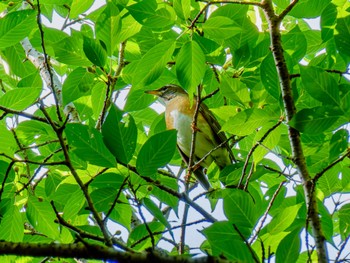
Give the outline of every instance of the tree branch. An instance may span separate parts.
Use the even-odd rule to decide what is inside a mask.
[[[302,180],[307,205],[313,230],[318,256],[318,261],[324,263],[328,262],[328,257],[326,244],[318,212],[317,199],[313,190],[313,183],[307,167],[304,154],[299,131],[290,126],[288,128],[289,138],[292,150],[294,163]],[[280,28],[281,18],[274,13],[272,0],[264,0],[262,3],[262,8],[268,21],[271,41],[271,47],[279,79],[286,117],[287,122],[291,121],[296,112],[296,108],[294,102],[290,80],[290,76],[285,59],[281,38]]]
[[[6,242],[2,241],[0,244],[0,255],[18,255],[19,250],[21,252],[21,256],[44,257],[75,258],[110,260],[115,260],[121,263],[139,262],[140,263],[153,263],[157,262],[164,263],[205,263],[209,262],[224,263],[229,263],[230,261],[218,257],[214,258],[210,257],[202,257],[192,258],[180,256],[170,256],[157,253],[149,250],[144,253],[137,253],[123,252],[107,247],[93,244],[81,243],[81,242],[72,244],[46,243],[26,243]]]

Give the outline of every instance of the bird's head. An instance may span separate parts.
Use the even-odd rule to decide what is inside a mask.
[[[169,84],[167,85],[155,90],[151,90],[145,91],[145,93],[158,96],[162,101],[166,104],[170,101],[178,96],[187,96],[187,94],[185,90],[178,86],[173,84]]]

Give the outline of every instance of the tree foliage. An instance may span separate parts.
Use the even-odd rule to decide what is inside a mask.
[[[349,65],[350,61],[350,3],[346,0],[267,0],[255,1],[131,0],[95,1],[63,0],[57,1],[37,0],[33,1],[1,1],[0,6],[0,240],[1,259],[9,262],[21,258],[27,262],[58,261],[63,257],[80,258],[167,262],[191,261],[198,252],[203,262],[213,257],[218,261],[263,262],[272,258],[277,262],[321,262],[350,260],[346,250],[349,246],[350,205],[346,197],[350,189],[349,131],[350,101]],[[176,130],[165,130],[164,115],[149,107],[156,99],[144,92],[170,83],[180,85],[192,96],[198,93],[222,125],[222,130],[230,137],[237,162],[221,171],[213,164],[206,171],[214,189],[205,194],[196,184],[186,182],[180,157],[176,150]]]

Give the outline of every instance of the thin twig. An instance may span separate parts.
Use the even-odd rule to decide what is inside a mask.
[[[287,14],[291,11],[298,2],[300,0],[294,0],[280,13],[282,14],[278,15],[278,20],[282,21]]]
[[[108,219],[110,215],[114,209],[124,188],[124,187],[129,179],[129,176],[126,176],[123,181],[114,200],[107,213],[106,214],[104,220],[102,221],[106,224]]]
[[[197,120],[199,112],[201,102],[201,85],[198,85],[197,90],[197,98],[195,106],[195,110],[192,119],[192,124],[191,122],[192,130],[192,134],[190,152],[188,164],[188,171],[186,177],[186,181],[190,181],[191,176],[192,172],[198,167],[191,165],[194,163],[195,157],[194,159],[195,153],[196,141],[196,137],[198,129],[197,124]]]
[[[184,207],[184,211],[181,226],[181,231],[180,240],[179,253],[181,254],[185,254],[185,244],[186,230],[186,226],[188,217],[189,207],[190,207],[189,204],[186,203]],[[188,194],[189,192],[189,187],[187,183],[185,186],[185,193]]]
[[[249,244],[252,244],[255,240],[259,234],[264,225],[265,222],[267,218],[268,214],[270,211],[273,205],[273,204],[277,197],[282,187],[286,181],[284,181],[280,183],[278,187],[274,193],[262,218],[261,218],[259,226],[258,226],[256,231],[253,237],[250,239]]]
[[[334,261],[335,263],[340,262],[340,260],[339,262],[340,256],[346,245],[350,238],[350,235],[348,235],[343,242],[343,243],[339,249],[339,250],[336,257]]]
[[[1,110],[8,114],[13,114],[34,120],[45,123],[47,124],[48,122],[45,118],[37,116],[21,111],[19,111],[7,108],[1,105],[0,106],[0,110]],[[0,118],[0,120],[3,119],[4,115],[3,114]]]
[[[350,148],[349,148],[347,153],[330,164],[321,171],[316,174],[313,179],[314,183],[315,183],[329,170],[337,164],[345,159],[345,158],[350,156]]]
[[[237,187],[240,188],[243,182],[244,178],[246,174],[246,170],[248,166],[250,158],[254,152],[257,147],[267,138],[269,134],[279,126],[283,121],[283,117],[281,117],[279,121],[273,126],[269,129],[267,131],[261,138],[260,140],[256,142],[254,146],[252,147],[247,155],[242,171],[242,175],[241,176]]]
[[[13,161],[11,161],[6,170],[4,177],[2,181],[0,192],[0,203],[2,199],[2,195],[5,189],[5,185],[7,180],[9,176],[10,170],[11,172],[12,166],[13,166],[15,162]]]

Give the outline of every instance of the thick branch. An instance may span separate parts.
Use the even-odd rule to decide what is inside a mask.
[[[313,190],[313,183],[307,167],[303,150],[299,131],[289,126],[288,128],[289,138],[292,150],[293,160],[300,176],[302,180],[308,209],[310,222],[312,226],[316,244],[319,262],[328,262],[328,258],[325,237],[322,230],[320,219],[318,213],[318,208],[315,193]],[[269,24],[271,43],[271,47],[278,74],[284,107],[286,114],[286,119],[288,122],[292,119],[296,112],[296,109],[293,97],[290,79],[290,75],[286,63],[281,39],[280,26],[281,18],[274,13],[273,5],[271,0],[264,0],[262,6]]]
[[[193,259],[188,257],[160,255],[160,254],[150,251],[141,254],[137,253],[121,252],[105,246],[78,243],[70,244],[46,243],[42,244],[38,243],[26,243],[4,242],[0,242],[0,255],[16,255],[38,257],[49,257],[72,258],[98,259],[103,260],[115,260],[121,263],[137,262],[142,263],[149,263],[160,262],[175,263],[179,262],[186,263],[201,263],[210,262],[225,263],[230,261],[219,258],[202,257]]]

